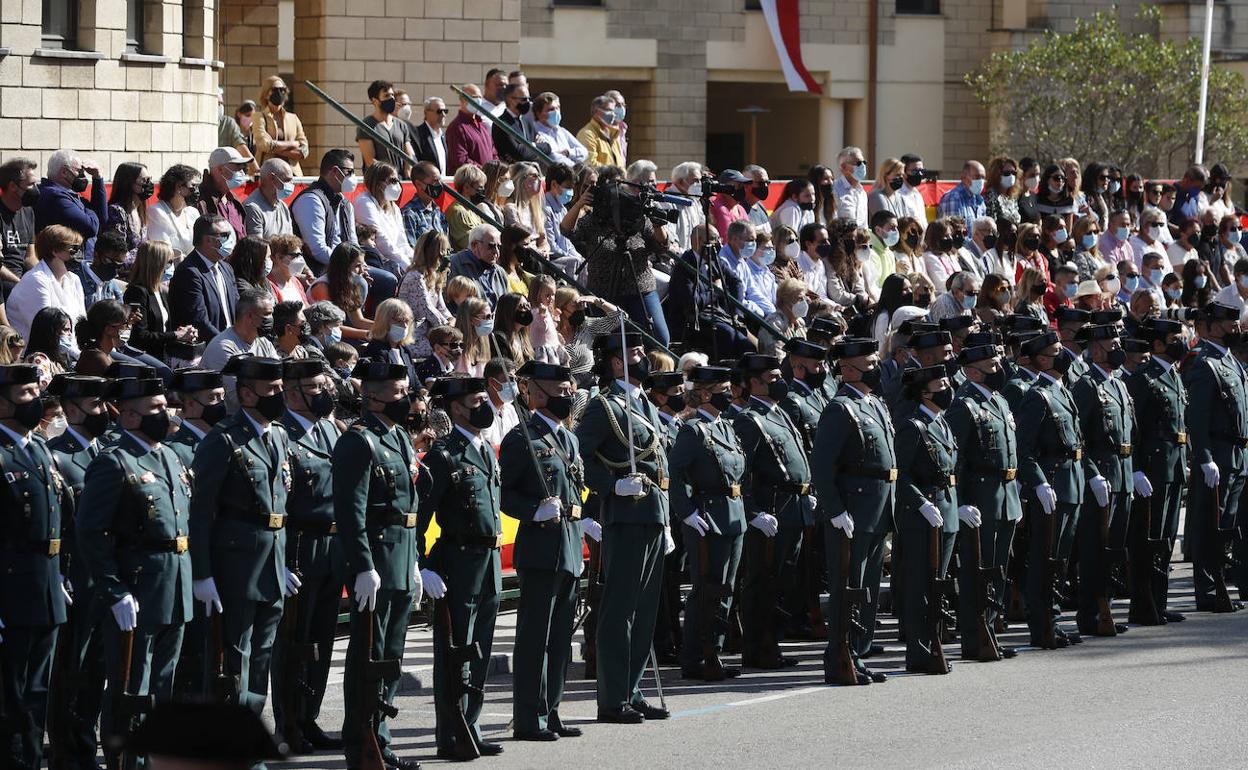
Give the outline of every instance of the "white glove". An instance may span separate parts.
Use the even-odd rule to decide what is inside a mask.
[[[137,625],[137,620],[138,604],[131,594],[126,594],[122,599],[112,605],[111,610],[120,630],[124,632],[132,631]]]
[[[204,604],[207,615],[211,616],[214,610],[219,613],[223,611],[222,603],[213,578],[210,577],[202,580],[193,581],[193,595],[196,600]]]
[[[420,574],[424,590],[429,596],[435,599],[440,599],[444,597],[446,589],[446,584],[438,573],[427,569],[421,569]]]
[[[709,526],[696,510],[683,520],[684,524],[694,530],[700,538],[705,536],[709,530]]]
[[[583,518],[581,521],[584,535],[588,536],[593,542],[601,542],[602,536],[602,529],[600,524],[594,519]]]
[[[1108,506],[1109,502],[1109,488],[1107,480],[1102,476],[1098,475],[1089,480],[1089,484],[1098,505],[1102,507]]]
[[[676,547],[672,534],[670,526],[665,526],[663,531],[664,537],[664,556],[669,555],[675,551]]]
[[[559,518],[561,513],[561,501],[557,498],[551,497],[543,500],[537,508],[533,518],[534,522],[543,522]]]
[[[301,580],[295,573],[288,569],[285,569],[285,588],[284,595],[287,597],[294,596],[299,590],[302,584]]]
[[[375,570],[367,570],[357,574],[353,590],[353,594],[357,604],[357,609],[362,611],[366,608],[370,610],[375,610],[377,594],[381,584],[380,574]]]
[[[1135,471],[1133,477],[1134,489],[1137,495],[1141,497],[1150,497],[1153,491],[1153,486],[1145,474],[1141,471]]]
[[[778,521],[775,516],[764,513],[759,513],[749,522],[750,526],[754,527],[763,533],[766,537],[774,537],[778,530]]]
[[[847,537],[852,539],[854,528],[854,521],[848,512],[844,512],[831,520],[833,526],[843,531]]]
[[[971,528],[979,527],[982,522],[982,516],[980,511],[976,506],[968,505],[964,505],[958,507],[958,517],[961,522]]]
[[[415,590],[413,600],[413,606],[418,606],[423,598],[424,590],[423,581],[419,565],[416,565],[414,569],[413,581]]]
[[[645,492],[645,485],[643,481],[643,477],[639,475],[630,475],[616,481],[615,490],[616,496],[629,497],[641,497]]]
[[[73,605],[72,584],[63,576],[58,575],[60,588],[61,590],[67,605],[71,606]]]
[[[1056,493],[1050,484],[1045,483],[1035,487],[1036,496],[1044,513],[1048,515],[1052,514],[1055,509],[1057,502],[1057,498]]]
[[[921,514],[933,528],[942,527],[944,520],[939,510],[934,504],[929,501],[924,501],[919,510]]]
[[[818,498],[814,495],[806,495],[805,498],[806,511],[811,512],[815,511],[818,505]]]
[[[1211,461],[1200,466],[1203,472],[1204,477],[1204,481],[1207,487],[1212,488],[1216,487],[1219,483],[1220,477],[1220,472],[1216,463]]]

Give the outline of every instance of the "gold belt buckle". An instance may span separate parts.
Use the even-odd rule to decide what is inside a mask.
[[[895,482],[898,477],[898,470],[895,468],[890,468],[888,471],[887,481],[891,482]]]
[[[1074,450],[1074,454],[1073,459],[1076,461],[1081,461],[1083,456],[1082,448],[1078,448]]]
[[[1124,457],[1128,457],[1132,455],[1133,448],[1131,443],[1121,443],[1119,446],[1119,456]]]
[[[798,494],[805,495],[809,493],[810,486],[809,483],[802,483],[799,485]]]
[[[582,505],[572,505],[569,512],[569,518],[572,520],[578,520],[581,518],[582,510]]]
[[[174,549],[175,553],[180,554],[186,552],[188,548],[188,536],[179,536],[175,538],[175,547]]]
[[[502,548],[503,542],[503,536],[500,534],[495,536],[495,540],[494,543],[493,548],[498,549]]]
[[[338,529],[336,521],[331,523],[329,530],[329,535],[333,535],[338,533]]]
[[[665,477],[659,479],[658,485],[659,489],[666,492],[669,488],[669,480]]]
[[[283,528],[285,523],[285,514],[272,513],[268,515],[267,523],[268,528],[274,530]]]
[[[1016,477],[1017,473],[1017,468],[1008,468],[1004,470],[1004,477],[1005,481],[1014,481]]]
[[[417,514],[413,513],[408,513],[403,515],[403,522],[402,526],[405,528],[412,528],[416,526],[417,520]]]
[[[1187,444],[1187,432],[1179,432],[1176,436],[1176,444],[1183,445]]]
[[[955,474],[950,474],[948,477],[948,483],[950,487],[955,487],[957,483],[956,476]]]
[[[61,543],[61,539],[50,539],[48,542],[48,547],[47,556],[55,556],[60,553]]]
[[[738,483],[734,483],[729,485],[728,492],[729,497],[734,499],[740,497],[741,493],[741,485]]]

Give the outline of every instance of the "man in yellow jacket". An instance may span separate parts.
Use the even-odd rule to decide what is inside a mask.
[[[626,164],[621,138],[621,132],[617,125],[619,117],[615,100],[608,96],[603,95],[595,98],[591,104],[591,119],[577,134],[577,138],[587,149],[589,153],[588,162],[594,166],[613,165],[624,168]]]

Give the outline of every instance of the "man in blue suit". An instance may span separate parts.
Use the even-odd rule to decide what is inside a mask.
[[[238,300],[238,292],[232,267],[225,261],[232,252],[237,240],[232,227],[225,218],[215,215],[205,215],[196,221],[193,231],[194,251],[178,265],[170,282],[169,303],[174,328],[189,324],[195,326],[200,340],[210,340],[233,323],[234,308]]]

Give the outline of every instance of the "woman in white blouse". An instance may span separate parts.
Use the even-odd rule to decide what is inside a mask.
[[[945,219],[938,219],[930,224],[925,232],[924,239],[926,251],[923,257],[924,271],[933,284],[937,296],[945,293],[948,278],[960,269],[951,230]]]
[[[376,247],[382,257],[394,263],[400,271],[405,270],[411,262],[412,250],[406,238],[401,211],[398,203],[403,189],[395,167],[383,162],[376,162],[364,172],[365,190],[354,201],[355,222],[371,225],[377,230]]]
[[[148,226],[147,239],[167,242],[179,260],[193,251],[193,227],[200,215],[195,206],[199,198],[199,187],[202,177],[201,173],[193,167],[182,164],[175,164],[166,171],[160,180],[157,202],[149,206],[147,214]]]

